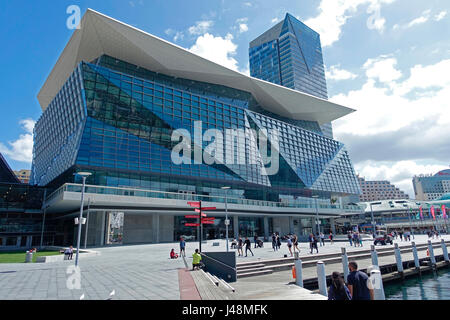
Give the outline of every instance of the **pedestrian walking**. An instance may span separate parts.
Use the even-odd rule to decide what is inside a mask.
[[[347,233],[347,234],[350,245],[351,246],[353,246],[352,239],[352,235],[350,231]]]
[[[295,253],[297,249],[300,254],[300,249],[298,247],[298,238],[295,234],[294,237],[293,243],[294,251]]]
[[[185,257],[186,256],[185,251],[186,243],[183,237],[181,237],[180,240],[180,257],[183,253],[183,257]]]
[[[358,236],[357,232],[353,232],[353,242],[355,247],[359,246],[359,243]]]
[[[334,237],[332,232],[331,231],[329,237],[331,245],[333,244],[333,237]]]
[[[331,279],[332,279],[331,285],[328,291],[328,300],[352,300],[352,298],[349,290],[347,286],[346,286],[343,278],[339,272],[333,272]]]
[[[320,246],[325,246],[325,237],[322,231],[320,234],[320,242],[321,242]]]
[[[277,241],[277,239],[275,233],[272,236],[272,245],[274,252],[278,250]]]
[[[243,241],[241,237],[239,235],[238,244],[238,256],[243,256]]]
[[[292,245],[293,245],[292,241],[290,237],[288,237],[287,242],[287,244],[291,257],[293,256],[292,249]]]
[[[352,297],[352,300],[374,300],[374,292],[371,286],[371,282],[369,279],[368,275],[363,272],[358,270],[358,266],[356,262],[353,261],[349,263],[349,269],[350,273],[347,278],[348,288]]]
[[[249,250],[252,254],[253,257],[254,255],[251,249],[251,243],[250,241],[246,236],[245,241],[245,248],[246,256],[244,257],[247,257],[247,253]]]
[[[399,234],[400,240],[403,241],[403,231],[400,231]]]
[[[318,246],[318,244],[317,244],[319,240],[316,236],[313,235],[313,247],[316,251],[316,253],[319,253]]]
[[[256,233],[255,232],[254,239],[255,247],[253,248],[257,248],[258,246],[258,237]]]
[[[358,239],[360,247],[364,246],[363,245],[363,241],[362,236],[359,232],[358,234]]]
[[[278,233],[277,235],[277,246],[279,251],[281,247],[281,239]]]

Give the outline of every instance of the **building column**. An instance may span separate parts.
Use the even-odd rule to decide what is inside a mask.
[[[314,217],[310,219],[312,220],[312,227],[313,233],[315,236],[318,230],[317,229],[317,227],[316,218]]]
[[[269,219],[268,217],[264,217],[264,237],[268,239],[269,237]]]
[[[238,239],[239,235],[239,225],[238,216],[236,215],[234,216],[233,217],[233,222],[234,238],[237,239]]]
[[[22,236],[18,236],[16,242],[16,247],[20,247],[21,246],[21,242]]]
[[[159,235],[160,227],[160,218],[159,214],[153,214],[152,217],[152,229],[153,239],[153,243],[159,243],[160,239]]]
[[[31,248],[32,244],[32,240],[33,236],[27,236],[27,240],[26,245],[27,248]],[[19,245],[20,247],[20,242]]]
[[[289,216],[289,232],[290,234],[294,234],[295,233],[294,230],[294,225],[293,220],[294,220],[292,216]]]
[[[101,215],[101,221],[100,236],[101,234],[100,241],[100,246],[104,246],[105,244],[105,240],[107,235],[106,232],[106,218],[107,212],[103,211],[104,212],[99,212],[97,213]]]
[[[334,235],[336,234],[335,223],[335,218],[331,218],[330,221],[331,230]]]

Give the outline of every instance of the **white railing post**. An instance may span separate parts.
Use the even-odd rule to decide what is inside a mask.
[[[445,243],[445,240],[443,239],[441,239],[441,245],[443,253],[444,259],[448,264],[449,261],[450,263],[449,258],[447,247]]]
[[[434,254],[433,246],[432,245],[432,241],[430,240],[428,240],[428,249],[430,257],[430,260],[433,267],[436,265],[436,260]]]
[[[370,272],[370,277],[369,281],[371,281],[374,292],[374,300],[386,300],[385,297],[383,282],[381,273],[379,269],[372,269]]]
[[[296,274],[296,284],[301,287],[303,287],[302,269],[302,262],[300,258],[299,260],[298,253],[296,252],[295,266]]]
[[[412,245],[412,249],[414,260],[415,267],[416,269],[420,269],[420,263],[418,255],[418,253],[415,242],[414,241],[410,244]]]
[[[395,253],[395,257],[396,259],[398,272],[402,274],[403,276],[403,270],[404,272],[403,265],[401,256],[401,252],[399,248],[398,243],[395,243],[395,250],[394,248]]]
[[[318,261],[317,264],[317,272],[319,289],[319,293],[324,296],[327,297],[328,297],[327,285],[326,281],[325,266],[323,262],[322,261]]]
[[[344,277],[345,282],[347,282],[347,278],[349,274],[348,262],[348,258],[346,250],[346,248],[341,248],[342,254],[342,261]]]
[[[372,265],[377,266],[379,266],[378,259],[378,257],[376,249],[374,245],[371,245],[371,251]]]

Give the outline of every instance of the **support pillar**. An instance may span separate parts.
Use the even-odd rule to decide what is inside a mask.
[[[331,230],[334,236],[335,235],[336,235],[335,220],[335,218],[331,218],[330,220],[330,224]]]
[[[269,219],[268,217],[264,217],[264,237],[268,239],[269,239],[270,235],[269,237]]]
[[[233,217],[233,224],[234,238],[237,239],[239,238],[239,225],[238,216],[236,215],[234,216]]]
[[[152,229],[153,239],[153,243],[159,243],[160,241],[160,237],[159,233],[160,229],[160,218],[159,214],[153,214],[152,217]]]
[[[109,235],[107,234],[109,229],[109,220],[108,222],[108,228],[106,228],[107,220],[108,220],[110,219],[106,219],[108,213],[105,211],[97,213],[101,215],[101,223],[100,221],[101,228],[100,232],[101,236],[100,244],[101,246],[105,246],[106,241],[105,241]]]

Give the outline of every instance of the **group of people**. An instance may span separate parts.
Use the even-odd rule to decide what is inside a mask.
[[[348,231],[347,235],[349,242],[351,246],[360,247],[364,246],[363,245],[362,235],[357,231]]]
[[[242,256],[244,255],[243,250],[244,245],[245,247],[245,257],[249,256],[247,255],[249,250],[253,257],[255,255],[254,254],[251,249],[251,241],[246,236],[244,241],[240,235],[238,239],[239,240],[233,239],[233,240],[231,244],[231,248],[233,249],[237,249],[238,251],[238,256]],[[255,248],[260,247],[262,247],[261,242],[258,238],[256,234],[254,238],[255,244]]]
[[[358,266],[356,262],[349,262],[349,270],[350,272],[347,278],[347,285],[339,272],[333,272],[331,279],[331,285],[328,291],[328,300],[374,300],[374,291],[368,276],[367,274],[363,272],[358,270]]]
[[[411,232],[409,231],[396,231],[395,229],[392,233],[392,234],[395,239],[400,238],[401,241],[411,241]]]

